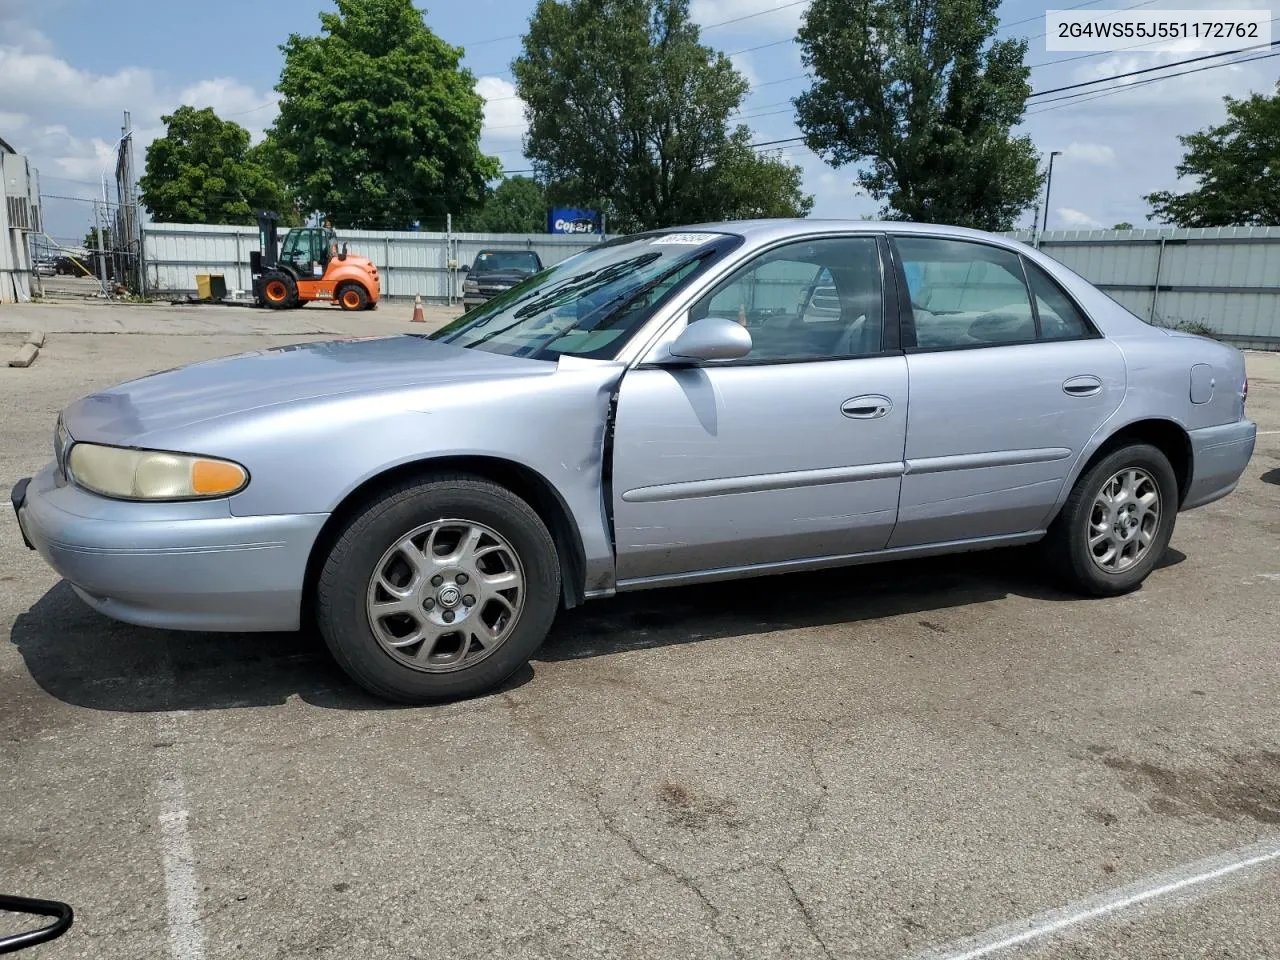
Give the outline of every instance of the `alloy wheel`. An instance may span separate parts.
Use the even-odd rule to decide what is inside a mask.
[[[1088,521],[1088,549],[1093,563],[1103,572],[1111,574],[1124,572],[1138,563],[1148,554],[1160,524],[1161,499],[1159,487],[1152,475],[1142,468],[1127,467],[1114,474],[1102,485],[1094,499]]]
[[[511,634],[525,605],[525,576],[518,553],[502,535],[486,525],[467,520],[444,519],[415,528],[386,550],[375,566],[367,588],[366,608],[371,629],[382,648],[398,661],[415,669],[430,672],[451,672],[471,666],[493,653]]]

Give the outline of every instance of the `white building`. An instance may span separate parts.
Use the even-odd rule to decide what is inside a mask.
[[[25,301],[31,297],[32,269],[29,234],[42,231],[40,211],[38,175],[25,156],[18,155],[4,140],[0,139],[0,304]]]

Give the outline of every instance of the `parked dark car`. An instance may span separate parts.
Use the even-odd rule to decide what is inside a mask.
[[[467,275],[463,285],[463,306],[469,310],[510,289],[525,279],[543,270],[543,263],[534,251],[506,249],[483,249],[476,256],[473,264],[462,268]]]

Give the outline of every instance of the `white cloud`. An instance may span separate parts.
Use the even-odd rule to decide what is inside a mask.
[[[754,69],[752,60],[750,55],[746,53],[737,53],[729,58],[733,66],[744,78],[747,82],[750,88],[754,88],[759,82],[759,77]]]
[[[799,27],[803,13],[807,8],[807,3],[797,3],[792,0],[693,0],[690,6],[691,18],[703,28],[731,20],[736,21],[721,28],[726,31],[782,35],[793,34]]]
[[[130,65],[104,74],[82,69],[53,54],[42,37],[12,29],[15,21],[0,0],[0,90],[4,91],[6,109],[0,116],[0,134],[21,152],[28,154],[46,182],[43,187],[48,193],[97,195],[94,188],[104,168],[114,169],[114,152],[125,109],[131,112],[135,136],[135,158],[141,167],[147,145],[164,131],[161,117],[183,104],[212,107],[223,117],[243,124],[257,140],[274,117],[275,95],[259,92],[232,77],[206,79],[177,90],[163,88],[152,70]]]
[[[1088,164],[1110,166],[1115,162],[1115,151],[1109,146],[1100,144],[1084,142],[1072,142],[1064,152],[1064,157],[1068,160]]]
[[[212,107],[220,118],[234,121],[249,129],[256,142],[275,118],[279,97],[274,92],[262,93],[234,78],[222,77],[200,81],[181,90],[178,95],[178,102],[200,108]]]
[[[0,0],[0,46],[24,50],[30,53],[52,53],[52,43],[45,35],[26,20],[32,5],[26,0]]]
[[[1060,222],[1056,225],[1051,222],[1051,227],[1055,226],[1067,229],[1095,229],[1103,226],[1100,222],[1088,214],[1074,209],[1059,207],[1054,212]]]
[[[516,94],[516,87],[511,81],[497,76],[482,76],[476,81],[475,90],[485,101],[482,137],[494,141],[519,142],[528,127],[524,115],[524,103]]]

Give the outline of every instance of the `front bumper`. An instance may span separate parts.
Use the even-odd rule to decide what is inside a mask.
[[[11,495],[24,538],[88,604],[111,618],[148,627],[209,631],[285,631],[298,629],[306,567],[311,548],[328,515],[318,514],[232,517],[226,501],[179,503],[135,503],[109,500],[57,481],[52,464],[24,484],[21,480]]]
[[[1252,455],[1256,440],[1256,424],[1248,419],[1232,423],[1190,430],[1189,435],[1192,449],[1193,475],[1181,509],[1189,510],[1223,498],[1234,490]]]

